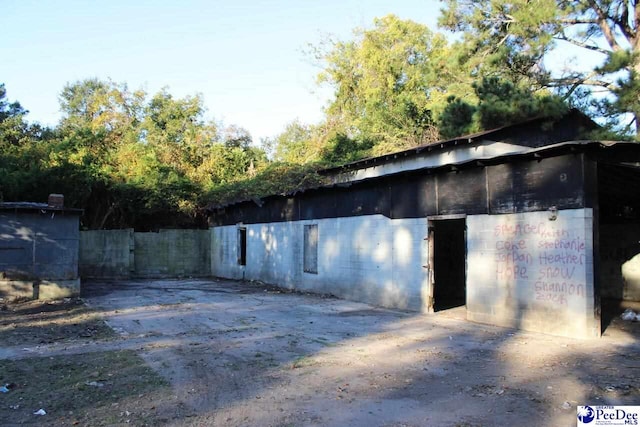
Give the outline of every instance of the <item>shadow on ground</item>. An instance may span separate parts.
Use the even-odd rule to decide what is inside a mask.
[[[634,404],[640,397],[637,378],[639,324],[619,324],[614,319],[602,339],[581,341],[473,324],[442,315],[423,315],[374,308],[369,305],[240,282],[195,280],[90,283],[86,298],[89,304],[99,310],[123,340],[150,336],[138,350],[145,360],[173,385],[173,397],[159,400],[157,404],[189,409],[166,420],[170,425],[444,425],[518,425],[522,419],[548,426],[575,424],[576,404]]]

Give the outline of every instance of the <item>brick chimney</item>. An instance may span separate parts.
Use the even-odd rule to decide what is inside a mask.
[[[64,195],[60,194],[50,194],[48,197],[48,205],[50,208],[54,208],[61,209],[64,207]]]

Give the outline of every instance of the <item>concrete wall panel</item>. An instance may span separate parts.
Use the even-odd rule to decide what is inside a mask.
[[[157,233],[134,233],[135,249],[135,276],[140,277],[149,277],[206,276],[210,274],[209,264],[210,260],[210,239],[208,230],[161,230]]]
[[[560,210],[554,220],[552,212],[538,212],[502,215],[479,215],[467,217],[468,272],[467,277],[467,316],[469,320],[561,335],[584,337],[591,337],[600,335],[600,320],[595,316],[593,264],[593,218],[591,209]]]
[[[424,267],[428,262],[427,219],[392,220],[380,215],[262,224],[244,224],[247,230],[247,262],[245,266],[238,265],[238,226],[212,227],[212,246],[211,267],[213,275],[238,279],[257,280],[295,289],[329,293],[345,298],[387,307],[425,311],[428,303],[428,270]],[[556,212],[538,212],[500,215],[476,215],[467,217],[467,315],[469,320],[560,335],[579,337],[591,337],[600,335],[600,325],[594,299],[593,222],[592,209],[575,209]],[[304,272],[304,225],[318,224],[318,274]]]
[[[222,226],[212,228],[212,251],[211,264],[212,274],[221,277],[262,281],[290,288],[333,294],[343,298],[366,302],[381,306],[415,310],[426,310],[428,292],[427,271],[423,266],[428,260],[426,240],[427,230],[427,219],[412,219],[392,220],[381,215],[262,224],[242,225],[247,228],[247,266],[237,264],[237,226]],[[304,225],[318,224],[318,274],[304,272]]]
[[[90,278],[116,278],[137,277],[142,278],[196,276],[210,276],[210,230],[161,230],[157,233],[135,233],[129,230],[98,230],[81,232],[80,268],[82,277]]]
[[[133,268],[133,229],[126,229],[122,230],[98,230],[82,231],[80,234],[80,275],[84,278],[125,278],[131,275]]]

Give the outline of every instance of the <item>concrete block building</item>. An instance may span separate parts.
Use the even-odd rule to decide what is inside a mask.
[[[581,140],[577,136],[596,125],[576,110],[559,119],[535,119],[519,124],[364,160],[323,171],[332,184],[287,196],[279,195],[210,208],[212,274],[221,277],[261,281],[291,288],[325,293],[386,307],[428,312],[465,305],[467,320],[565,336],[594,337],[601,335],[601,298],[639,300],[640,286],[640,146],[636,143]]]

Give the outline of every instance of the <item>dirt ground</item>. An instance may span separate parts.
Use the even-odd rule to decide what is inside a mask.
[[[460,319],[460,310],[428,315],[387,310],[325,296],[289,292],[257,284],[215,280],[158,280],[83,283],[85,307],[74,299],[47,305],[31,303],[0,305],[0,382],[16,382],[8,393],[0,394],[0,425],[23,424],[72,425],[265,426],[505,426],[516,425],[571,426],[576,425],[576,405],[640,405],[640,323],[627,323],[615,316],[601,339],[575,340],[475,324]],[[46,408],[47,416],[32,415],[40,407]],[[59,390],[49,389],[52,380],[58,381]],[[102,317],[114,332],[101,324]]]

